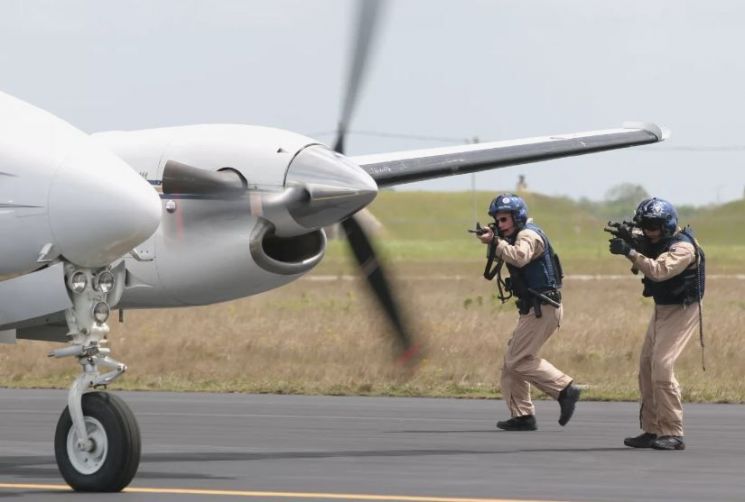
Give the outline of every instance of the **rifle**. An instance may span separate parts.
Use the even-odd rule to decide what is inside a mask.
[[[635,223],[624,220],[621,222],[615,222],[609,221],[604,228],[604,231],[609,233],[616,238],[620,238],[630,246],[634,250],[643,254],[644,246],[643,235],[633,231],[637,228]],[[639,271],[636,266],[632,266],[631,270],[633,274],[638,274]]]
[[[633,222],[625,221],[619,222],[615,222],[609,221],[604,228],[604,231],[610,233],[615,237],[622,239],[634,249],[637,242],[638,236],[634,236],[634,230],[636,226]]]
[[[487,231],[490,227],[491,229],[495,235],[497,234],[496,229],[494,224],[488,224],[487,227],[482,227],[479,222],[477,222],[475,228],[476,229],[467,229],[467,232],[472,233],[473,233],[480,236],[487,232]]]

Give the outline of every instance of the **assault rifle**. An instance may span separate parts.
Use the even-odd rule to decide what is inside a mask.
[[[488,224],[487,227],[482,227],[479,222],[477,222],[475,228],[476,229],[467,229],[468,233],[473,233],[480,236],[487,232],[487,231],[490,228],[496,236],[497,233],[496,226],[495,224]]]
[[[604,227],[604,231],[610,233],[616,238],[620,238],[636,250],[635,245],[637,244],[638,237],[634,235],[633,231],[636,227],[634,223],[625,220],[621,222],[615,222],[609,221],[607,225]]]
[[[634,250],[644,254],[644,247],[643,234],[633,231],[637,228],[634,222],[624,221],[620,222],[615,222],[609,221],[607,225],[604,227],[604,231],[609,233],[616,238],[620,238],[630,246]],[[632,266],[631,270],[634,274],[638,274],[639,270],[634,266]]]

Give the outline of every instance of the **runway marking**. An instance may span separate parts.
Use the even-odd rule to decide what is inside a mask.
[[[353,494],[329,493],[295,492],[248,491],[236,490],[192,489],[170,488],[148,488],[129,487],[122,490],[126,493],[157,494],[174,494],[242,497],[286,498],[329,499],[379,501],[426,502],[553,502],[544,500],[538,501],[507,499],[478,498],[439,497],[392,495]],[[21,489],[67,491],[73,492],[69,486],[60,484],[20,484],[0,483],[0,489]]]

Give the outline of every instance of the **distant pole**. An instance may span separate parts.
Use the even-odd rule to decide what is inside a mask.
[[[471,187],[473,207],[473,220],[474,222],[478,221],[477,201],[476,192],[476,173],[472,172],[470,175],[471,179]],[[480,142],[478,136],[473,136],[470,141],[466,139],[466,143],[476,144]]]

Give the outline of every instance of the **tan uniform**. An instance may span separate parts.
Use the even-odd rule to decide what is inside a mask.
[[[542,305],[542,317],[537,318],[533,309],[527,314],[519,316],[518,323],[508,344],[501,375],[501,388],[503,396],[512,416],[534,415],[535,411],[530,394],[530,384],[556,399],[561,391],[572,382],[572,378],[563,373],[546,360],[538,357],[538,353],[544,344],[558,328],[563,315],[563,307],[556,308],[550,305]],[[543,241],[538,233],[532,230],[526,229],[519,232],[513,246],[504,240],[499,241],[496,248],[496,256],[509,264],[520,268],[543,255],[544,249]]]
[[[674,375],[674,364],[693,334],[699,327],[699,304],[686,305],[656,305],[647,330],[640,357],[639,385],[641,397],[641,426],[644,431],[662,436],[683,436],[681,393],[679,385]],[[669,250],[653,260],[633,251],[628,258],[647,278],[658,282],[666,280],[680,274],[687,268],[696,266],[695,246],[687,242],[677,242]]]

